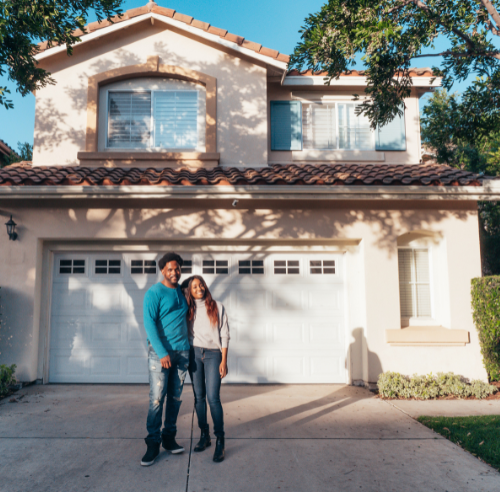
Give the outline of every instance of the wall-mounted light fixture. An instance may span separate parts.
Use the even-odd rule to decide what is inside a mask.
[[[13,221],[12,214],[9,221],[5,224],[7,227],[7,232],[9,236],[9,240],[16,240],[18,235],[15,231],[15,227],[18,225]]]
[[[238,203],[238,201],[236,198],[234,201],[233,199],[232,206],[233,208],[237,208],[236,207]]]

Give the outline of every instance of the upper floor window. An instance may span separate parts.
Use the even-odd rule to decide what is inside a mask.
[[[303,149],[317,149],[330,150],[334,149],[349,150],[375,150],[375,133],[371,130],[367,117],[363,115],[356,116],[356,105],[345,103],[303,103],[302,110]]]
[[[270,145],[272,151],[333,150],[345,150],[406,151],[406,138],[404,109],[390,122],[383,126],[377,126],[376,130],[371,130],[368,119],[364,114],[356,115],[357,103],[322,101],[315,102],[296,100],[287,101],[270,101]]]
[[[107,148],[124,149],[169,149],[196,150],[198,143],[198,91],[108,91],[107,137],[106,144]]]

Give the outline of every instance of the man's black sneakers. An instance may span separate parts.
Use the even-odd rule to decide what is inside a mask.
[[[185,451],[184,447],[180,446],[175,440],[175,437],[162,436],[162,445],[165,450],[169,451],[173,454],[179,454]]]
[[[158,456],[160,451],[160,444],[158,443],[147,443],[147,451],[145,455],[143,457],[141,461],[141,465],[144,466],[149,466],[153,464]]]

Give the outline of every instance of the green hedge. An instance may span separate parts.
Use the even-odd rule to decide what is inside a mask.
[[[442,396],[454,396],[458,398],[463,398],[474,396],[479,399],[485,398],[498,391],[495,387],[479,380],[475,380],[469,381],[463,377],[450,372],[424,375],[417,375],[409,376],[394,372],[385,372],[379,375],[377,384],[380,395],[387,398],[406,398],[427,399],[436,398]]]
[[[478,331],[481,350],[484,365],[488,374],[490,381],[500,381],[500,276],[487,276],[489,277],[475,278],[472,281],[472,305],[474,322]]]

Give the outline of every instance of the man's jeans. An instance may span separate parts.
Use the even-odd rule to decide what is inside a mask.
[[[208,431],[207,412],[207,408],[206,399],[208,398],[212,419],[214,423],[214,433],[216,437],[224,437],[224,432],[223,411],[220,399],[220,395],[221,379],[219,371],[219,367],[222,360],[222,354],[220,350],[216,349],[215,350],[196,347],[192,347],[190,351],[190,358],[189,371],[193,386],[193,390],[195,398],[195,408],[197,414],[199,429]]]
[[[146,439],[146,443],[161,443],[161,436],[170,437],[175,437],[177,429],[176,423],[181,403],[181,396],[188,368],[189,360],[189,351],[172,351],[169,353],[171,361],[171,367],[167,369],[162,368],[160,360],[153,348],[149,345],[148,357],[149,371],[150,395],[149,410],[147,418],[147,427],[148,435]],[[163,408],[165,394],[167,396],[167,400],[163,432],[161,432]]]

